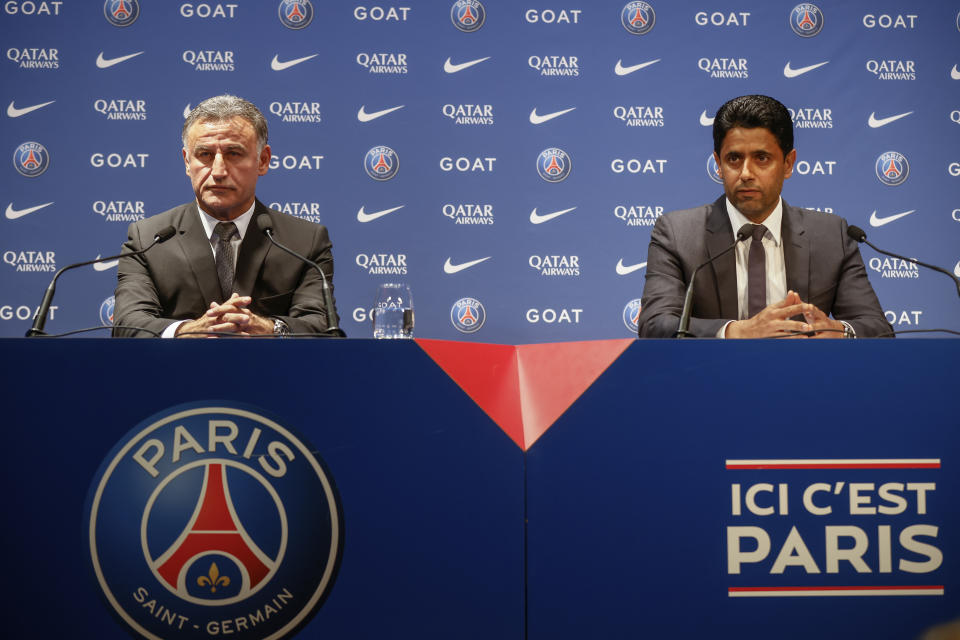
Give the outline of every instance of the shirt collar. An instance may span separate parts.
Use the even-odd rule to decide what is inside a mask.
[[[783,203],[782,198],[779,198],[776,206],[771,213],[762,223],[767,229],[767,233],[771,235],[776,246],[780,246],[783,212]],[[745,224],[754,224],[746,217],[726,198],[727,213],[733,230],[738,230]]]
[[[235,223],[241,242],[244,237],[252,217],[253,212],[256,206],[256,199],[248,210],[239,216],[231,221]],[[221,220],[214,218],[202,210],[198,203],[197,209],[200,215],[200,219],[202,223],[208,238],[212,241],[215,227]]]

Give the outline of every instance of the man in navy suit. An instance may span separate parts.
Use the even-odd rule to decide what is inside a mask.
[[[334,269],[327,228],[266,208],[255,196],[257,178],[267,172],[271,156],[264,116],[252,103],[234,96],[218,96],[201,102],[188,116],[183,127],[183,158],[196,200],[130,225],[125,250],[134,251],[144,248],[162,228],[173,226],[177,235],[142,255],[119,260],[113,336],[201,336],[212,333],[258,334],[319,333],[328,328],[330,316],[337,310],[324,308],[321,276],[302,262],[272,246],[254,221],[259,216],[267,216],[278,240],[320,265],[330,280]]]
[[[789,206],[781,197],[783,181],[791,176],[796,158],[790,112],[779,102],[766,96],[752,95],[733,99],[719,108],[713,124],[714,153],[726,194],[709,205],[666,213],[652,229],[638,331],[639,337],[666,338],[676,334],[686,291],[693,269],[727,249],[735,240],[734,233],[746,224],[757,233],[698,272],[695,282],[689,333],[697,337],[754,338],[785,336],[800,332],[816,338],[869,337],[892,333],[870,283],[856,242],[847,235],[847,223],[834,215]]]

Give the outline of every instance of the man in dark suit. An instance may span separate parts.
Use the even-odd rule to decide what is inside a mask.
[[[321,276],[302,262],[272,246],[254,221],[260,215],[268,216],[277,239],[320,265],[330,280],[334,269],[327,228],[266,208],[255,196],[257,178],[267,172],[271,156],[265,118],[253,104],[233,96],[218,96],[201,102],[188,116],[183,127],[183,160],[197,200],[130,225],[124,250],[137,251],[150,244],[157,232],[169,225],[177,231],[174,237],[140,256],[123,258],[119,261],[113,336],[201,336],[213,333],[263,334],[318,333],[327,329],[336,310],[324,308]]]
[[[692,209],[670,212],[661,217],[652,230],[638,332],[640,337],[663,338],[676,336],[686,290],[693,270],[734,243],[734,233],[748,223],[751,236],[698,272],[695,282],[689,333],[697,337],[750,338],[785,336],[801,331],[815,338],[870,337],[892,332],[868,279],[856,242],[847,236],[847,223],[837,216],[789,206],[780,197],[783,181],[791,176],[796,157],[790,113],[781,103],[769,97],[753,95],[733,99],[721,107],[714,120],[714,155],[723,181],[725,194],[713,203]]]

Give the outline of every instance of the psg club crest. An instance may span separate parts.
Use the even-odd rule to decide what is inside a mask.
[[[568,177],[572,167],[571,160],[568,154],[561,149],[557,148],[549,148],[542,151],[539,155],[537,161],[537,170],[541,178],[548,182],[554,183],[562,181]]]
[[[281,0],[278,10],[279,19],[285,27],[296,30],[305,28],[312,22],[314,15],[314,10],[310,0]]]
[[[641,312],[641,298],[637,298],[629,301],[624,308],[622,314],[623,321],[628,330],[633,334],[637,334],[638,330],[638,326],[639,316]]]
[[[50,159],[49,153],[43,145],[37,142],[28,141],[21,144],[16,148],[13,157],[13,162],[14,166],[19,173],[26,177],[37,177],[44,173],[49,167]]]
[[[385,181],[391,179],[396,176],[399,168],[399,159],[395,151],[388,147],[384,146],[376,146],[367,152],[364,159],[364,168],[368,176],[378,181]]]
[[[451,20],[455,27],[461,31],[468,33],[474,32],[480,29],[485,22],[486,16],[485,9],[482,3],[477,0],[458,0],[451,8]]]
[[[456,301],[452,307],[450,316],[453,326],[462,333],[469,334],[477,332],[484,324],[486,317],[485,310],[482,304],[477,299],[466,297]]]
[[[104,15],[108,22],[114,26],[119,27],[126,27],[131,25],[138,19],[140,11],[139,0],[106,0],[104,4]]]
[[[808,3],[804,3],[798,5],[792,9],[790,16],[790,25],[792,30],[798,35],[802,37],[812,37],[818,35],[823,28],[824,18],[822,11],[816,5]]]
[[[254,408],[229,402],[177,405],[147,419],[123,437],[102,463],[87,495],[85,539],[95,580],[112,612],[133,634],[146,638],[197,639],[229,634],[238,640],[289,637],[308,622],[328,594],[336,575],[344,537],[341,511],[333,479],[304,437]]]
[[[624,28],[630,33],[636,35],[644,35],[648,33],[653,29],[656,19],[656,15],[653,8],[649,3],[642,1],[633,1],[624,6],[621,12],[621,21]]]
[[[723,184],[723,182],[719,167],[713,154],[712,153],[708,155],[706,166],[707,175],[715,182],[719,184]]]
[[[894,151],[889,151],[880,155],[877,159],[875,165],[875,170],[877,178],[884,184],[888,186],[898,186],[905,182],[909,175],[910,169],[907,159],[904,155]]]
[[[110,296],[103,301],[100,306],[99,313],[101,324],[105,326],[112,326],[113,324],[115,304],[115,296]]]

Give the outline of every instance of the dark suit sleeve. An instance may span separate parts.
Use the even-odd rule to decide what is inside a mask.
[[[303,265],[300,278],[294,289],[287,294],[254,300],[258,307],[255,311],[263,315],[282,319],[289,326],[291,333],[319,333],[327,329],[330,324],[329,314],[336,314],[336,309],[328,310],[324,305],[322,291],[322,278],[313,268]],[[303,248],[304,255],[321,267],[333,291],[333,267],[332,244],[325,226],[311,224],[312,234],[308,245]],[[277,268],[268,261],[264,269]],[[269,271],[265,271],[264,277],[270,277]],[[270,252],[277,251],[275,246]]]
[[[177,320],[164,317],[158,293],[146,260],[143,256],[120,257],[118,265],[118,282],[115,292],[114,328],[111,334],[115,337],[154,337],[152,333],[130,329],[121,328],[122,326],[141,327],[161,335],[165,328]],[[122,247],[122,252],[140,251],[144,246],[141,226],[137,223],[132,223],[128,229],[128,238]],[[152,234],[148,241],[154,240]]]
[[[856,242],[847,235],[847,222],[841,219],[840,232],[843,245],[843,259],[840,269],[837,288],[832,310],[832,314],[835,319],[847,322],[852,326],[858,337],[877,337],[881,336],[892,337],[892,326],[887,322],[877,297],[870,283]]]
[[[690,261],[699,259],[695,246],[694,235],[678,233],[671,216],[660,216],[652,230],[647,259],[646,280],[641,305],[641,313],[638,322],[638,335],[642,338],[675,338],[683,305],[689,274],[697,266]],[[698,337],[714,337],[728,320],[691,317],[689,332]],[[702,239],[702,229],[696,237]]]

